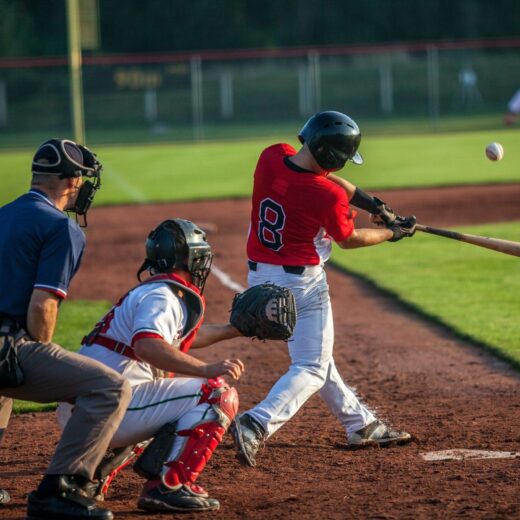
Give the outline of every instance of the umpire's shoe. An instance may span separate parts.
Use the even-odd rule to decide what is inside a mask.
[[[182,484],[176,489],[171,489],[159,482],[150,481],[145,486],[141,495],[138,500],[138,508],[153,512],[195,512],[214,511],[219,509],[220,505],[219,501],[213,498],[209,498],[207,492],[199,486],[187,484]]]
[[[236,452],[236,456],[241,464],[252,467],[256,466],[256,462],[255,458],[258,451],[264,443],[266,435],[262,426],[248,414],[244,413],[236,417],[231,426],[230,430],[234,441]]]
[[[2,489],[0,489],[0,505],[3,505],[9,503],[11,499],[9,494],[6,490]]]
[[[56,477],[57,481],[57,491],[53,490],[49,493],[39,490],[31,492],[28,497],[27,520],[45,519],[60,520],[113,520],[113,515],[111,511],[100,507],[96,501],[86,496],[78,484],[74,482],[73,477],[64,476]]]
[[[384,447],[394,445],[401,445],[409,443],[412,439],[412,436],[407,432],[395,430],[381,422],[382,421],[375,420],[363,428],[348,436],[347,447],[351,449],[358,449],[373,446],[379,446]]]

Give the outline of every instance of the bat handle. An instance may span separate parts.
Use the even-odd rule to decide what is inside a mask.
[[[420,224],[416,224],[416,230],[419,231],[436,235],[457,240],[462,240],[463,237],[462,234],[457,232],[433,227],[425,225]]]

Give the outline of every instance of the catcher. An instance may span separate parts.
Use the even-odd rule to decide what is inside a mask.
[[[146,259],[137,274],[139,280],[142,273],[147,270],[151,276],[125,294],[84,339],[80,354],[100,361],[123,375],[132,386],[132,399],[124,417],[110,444],[112,451],[96,472],[101,481],[84,490],[92,497],[106,491],[113,477],[141,451],[143,442],[152,439],[134,466],[135,470],[147,479],[138,501],[138,507],[151,512],[191,512],[219,510],[219,501],[209,497],[206,491],[195,483],[237,413],[238,397],[236,390],[228,385],[222,376],[239,379],[244,370],[241,359],[227,359],[212,363],[206,363],[188,354],[188,349],[206,347],[222,340],[238,337],[242,334],[231,324],[203,325],[205,302],[202,294],[211,265],[212,253],[203,231],[189,220],[177,219],[164,221],[150,233],[146,242]],[[273,334],[269,330],[269,323],[262,323],[260,330],[248,329],[248,334],[271,338],[282,334],[276,318],[276,310],[283,308],[273,287],[263,292],[271,307],[268,312],[258,313],[273,323]],[[66,424],[72,408],[69,403],[59,403],[58,418],[61,425]],[[284,336],[293,334],[290,325]],[[291,296],[282,290],[285,299]],[[173,372],[184,375],[173,377]]]

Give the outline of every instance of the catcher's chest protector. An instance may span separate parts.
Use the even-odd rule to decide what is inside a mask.
[[[182,292],[182,297],[188,313],[184,330],[179,340],[179,349],[184,352],[188,351],[195,338],[196,333],[202,324],[205,308],[205,300],[196,287],[186,282],[179,277],[173,274],[161,274],[152,277],[134,287],[123,296],[96,325],[94,329],[86,336],[82,339],[82,345],[90,345],[96,342],[96,339],[104,335],[108,330],[115,313],[115,309],[121,306],[130,293],[137,288],[146,285],[154,283],[167,283],[173,292],[179,297],[177,293],[180,289]],[[132,354],[133,350],[131,346],[127,345],[125,347],[127,353]]]

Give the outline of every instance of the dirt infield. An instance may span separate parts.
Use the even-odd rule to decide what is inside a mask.
[[[315,518],[349,519],[484,518],[520,518],[520,458],[426,462],[421,455],[435,450],[468,449],[520,452],[520,374],[492,356],[452,336],[449,332],[420,318],[362,282],[329,267],[328,274],[333,303],[336,333],[335,362],[346,380],[384,418],[415,435],[415,442],[405,447],[352,452],[345,450],[343,429],[316,395],[289,424],[269,440],[254,469],[240,467],[235,461],[231,441],[227,436],[199,481],[223,504],[219,513],[197,515],[197,518],[250,519]],[[95,209],[92,213],[84,265],[71,290],[71,298],[115,299],[134,282],[136,270],[142,260],[144,236],[162,219],[181,216],[205,225],[216,255],[215,264],[243,285],[246,277],[244,242],[248,224],[249,200],[221,201]],[[520,185],[396,191],[379,194],[402,213],[416,213],[422,223],[440,226],[472,224],[515,219],[520,221]],[[45,469],[58,436],[53,414],[29,414],[13,418],[0,451],[0,484],[13,494],[13,503],[0,510],[0,518],[15,519],[24,518],[26,494],[34,487]],[[200,355],[208,359],[238,355],[246,365],[246,372],[238,385],[242,410],[259,401],[289,364],[284,344],[233,340],[208,349]],[[121,519],[150,518],[136,510],[135,501],[141,482],[129,469],[114,482],[107,503]],[[207,323],[226,321],[233,293],[212,276],[207,285]],[[453,244],[464,249],[472,246]]]

